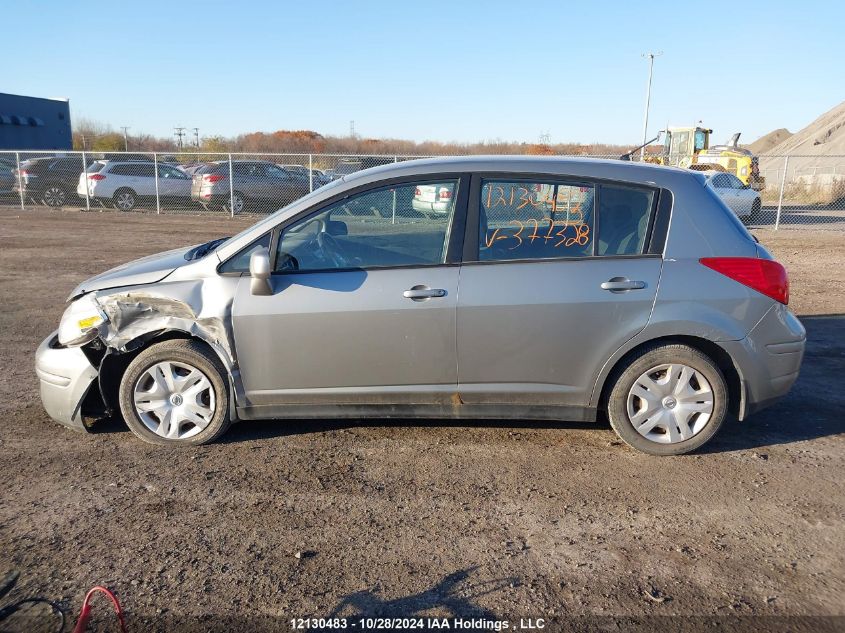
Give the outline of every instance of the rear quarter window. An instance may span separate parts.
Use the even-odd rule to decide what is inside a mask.
[[[656,194],[655,190],[628,187],[620,185],[601,185],[599,192],[599,235],[596,255],[604,256],[625,255],[638,255],[643,253],[650,223],[655,208]]]
[[[710,187],[705,187],[705,189],[712,202],[716,205],[723,214],[727,216],[731,223],[738,232],[741,235],[750,241],[755,242],[757,241],[750,233],[746,227],[731,209],[726,204],[718,194]]]

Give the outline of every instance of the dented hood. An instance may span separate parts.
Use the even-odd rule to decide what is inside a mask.
[[[183,257],[190,247],[172,250],[152,255],[123,264],[91,278],[78,285],[69,296],[69,300],[87,292],[125,286],[155,283],[165,278],[177,268],[190,263]]]

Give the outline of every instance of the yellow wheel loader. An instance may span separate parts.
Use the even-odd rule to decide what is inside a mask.
[[[644,157],[646,161],[664,165],[669,165],[698,170],[714,170],[732,173],[746,185],[756,190],[762,190],[765,182],[759,171],[758,158],[749,150],[738,146],[739,133],[734,134],[726,145],[710,146],[711,129],[696,126],[669,128],[644,145],[647,145],[658,140],[664,134],[663,152]],[[621,157],[630,161],[635,154],[642,146]]]

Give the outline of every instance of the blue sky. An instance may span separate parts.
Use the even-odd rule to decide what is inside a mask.
[[[545,132],[553,142],[637,142],[641,135],[647,67],[643,51],[664,51],[655,63],[650,130],[704,121],[720,142],[737,130],[749,141],[779,126],[795,131],[845,98],[845,4],[832,1],[772,2],[577,2],[437,2],[367,1],[257,2],[185,1],[99,2],[57,1],[4,3],[3,67],[0,92],[70,98],[73,116],[131,127],[130,133],[170,134],[174,126],[199,127],[202,136],[282,129],[310,129],[326,134],[348,135],[350,119],[361,136],[466,141],[501,139],[534,142]]]

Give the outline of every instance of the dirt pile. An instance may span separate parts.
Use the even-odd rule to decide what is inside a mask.
[[[759,138],[748,146],[748,149],[758,155],[769,153],[771,149],[783,142],[793,135],[785,128],[779,128]]]
[[[783,156],[790,155],[789,172],[796,175],[837,174],[845,174],[845,101],[821,116],[804,128],[765,151],[766,156],[761,157],[761,170],[776,169],[783,164]],[[761,142],[776,131],[759,139],[756,143]]]

